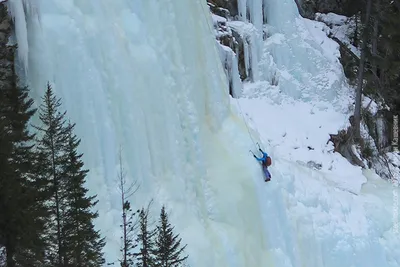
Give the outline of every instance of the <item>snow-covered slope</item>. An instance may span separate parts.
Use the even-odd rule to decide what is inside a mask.
[[[128,179],[139,180],[141,187],[133,202],[144,206],[153,197],[155,201],[155,213],[161,204],[166,204],[172,220],[188,247],[190,266],[230,266],[251,267],[276,266],[280,267],[399,266],[400,260],[398,232],[393,232],[395,204],[393,197],[394,188],[367,171],[366,175],[335,154],[328,153],[327,134],[336,131],[345,121],[344,111],[349,100],[343,97],[346,88],[337,56],[337,45],[326,38],[320,30],[321,24],[300,19],[292,0],[250,0],[237,2],[244,21],[247,2],[254,27],[261,31],[263,14],[268,13],[272,36],[265,43],[260,40],[253,44],[253,64],[257,62],[258,75],[254,76],[255,83],[245,85],[244,97],[238,101],[229,98],[226,79],[212,33],[211,23],[205,1],[167,0],[156,1],[140,0],[35,0],[33,13],[21,10],[22,0],[9,0],[18,24],[17,35],[21,60],[27,59],[26,79],[38,103],[47,82],[51,82],[73,121],[77,123],[77,133],[82,139],[81,147],[87,168],[91,170],[88,183],[92,193],[98,194],[100,215],[97,225],[107,237],[106,257],[109,262],[117,259],[119,251],[119,198],[116,183],[119,145],[123,147],[123,157]],[[273,157],[272,181],[264,184],[259,166],[248,151],[256,149],[255,142],[259,141]],[[248,123],[257,130],[248,129],[241,115],[241,110],[248,115]],[[279,79],[278,86],[270,86],[274,77]]]
[[[262,61],[259,67],[264,74],[272,71],[279,80],[277,85],[271,84],[271,78],[267,76],[255,83],[247,83],[241,99],[232,101],[248,121],[249,126],[257,130],[266,150],[271,154],[275,163],[270,169],[273,179],[259,194],[263,207],[270,219],[268,228],[270,249],[276,266],[305,266],[309,267],[334,266],[400,266],[399,199],[398,181],[388,182],[375,175],[373,170],[365,170],[351,165],[337,153],[333,153],[333,144],[327,142],[330,133],[334,133],[348,126],[348,118],[352,111],[352,93],[346,84],[339,58],[338,44],[327,38],[324,24],[294,16],[289,1],[270,1],[278,16],[273,15],[269,22],[270,36],[263,46],[265,67]],[[394,160],[400,163],[398,155]]]

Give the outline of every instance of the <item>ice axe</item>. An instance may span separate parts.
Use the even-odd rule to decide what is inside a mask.
[[[260,151],[261,149],[259,143],[258,142],[256,143]]]

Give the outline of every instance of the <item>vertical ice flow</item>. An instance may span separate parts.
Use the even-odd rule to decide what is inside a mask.
[[[331,101],[335,99],[343,85],[344,80],[343,69],[338,58],[328,58],[324,50],[324,43],[318,43],[314,37],[311,28],[309,31],[305,20],[300,17],[295,0],[265,0],[264,2],[268,27],[268,35],[271,36],[267,40],[264,50],[265,61],[260,64],[260,68],[263,73],[272,72],[271,63],[267,56],[271,54],[275,66],[280,70],[279,85],[283,92],[293,98],[305,101],[313,101],[320,100]]]
[[[238,7],[238,11],[240,20],[242,21],[246,21],[247,17],[247,0],[239,0],[237,1]]]
[[[107,236],[106,256],[109,261],[117,259],[119,252],[119,197],[116,182],[118,148],[122,146],[124,165],[129,180],[137,179],[141,186],[133,201],[137,206],[146,205],[150,198],[155,198],[154,210],[162,204],[166,204],[174,224],[188,246],[191,266],[269,266],[264,232],[254,184],[248,181],[258,175],[258,169],[246,168],[253,159],[237,157],[248,152],[248,135],[242,123],[230,112],[227,85],[210,28],[207,24],[208,15],[205,1],[167,0],[153,1],[143,0],[87,0],[83,1],[63,0],[36,0],[37,16],[15,14],[17,20],[26,20],[28,27],[27,36],[18,36],[19,40],[26,38],[29,54],[26,80],[38,104],[48,81],[52,82],[56,95],[61,98],[70,118],[77,123],[76,132],[82,139],[81,147],[86,165],[90,172],[87,185],[99,198],[100,217],[97,224]]]
[[[266,80],[273,84],[279,81],[279,85],[282,91],[292,98],[299,99],[306,101],[323,100],[332,101],[338,94],[338,90],[342,87],[344,75],[338,57],[333,61],[327,59],[323,47],[324,43],[317,43],[313,36],[311,31],[308,31],[304,21],[300,17],[295,0],[237,0],[240,21],[232,21],[227,24],[238,33],[244,41],[244,61],[246,68],[246,73],[253,82]],[[263,28],[263,23],[268,23],[268,28]],[[269,37],[263,42],[264,33]],[[253,24],[245,24],[249,21]]]
[[[322,193],[310,186],[321,174],[278,159],[274,163],[274,176],[277,182],[264,187],[258,167],[247,153],[251,145],[245,126],[229,109],[226,78],[221,68],[217,50],[206,19],[207,13],[204,1],[164,0],[156,1],[140,0],[34,0],[41,23],[34,14],[25,18],[25,9],[15,8],[16,22],[28,26],[27,33],[17,31],[17,37],[20,44],[19,52],[29,56],[27,81],[38,103],[48,80],[52,83],[58,96],[62,97],[69,116],[77,125],[77,133],[82,139],[81,149],[85,156],[86,167],[91,170],[88,182],[91,192],[99,195],[100,218],[97,224],[107,236],[106,256],[108,261],[116,260],[119,253],[119,196],[115,181],[118,164],[117,157],[119,145],[123,146],[123,157],[128,179],[139,179],[141,188],[134,200],[135,205],[145,205],[150,198],[155,198],[155,208],[165,202],[173,222],[188,245],[191,266],[237,266],[334,267],[339,266],[390,267],[399,266],[398,240],[388,230],[390,226],[385,219],[392,213],[386,210],[364,214],[363,200],[336,192],[336,188],[324,188]],[[297,80],[309,86],[311,94],[331,97],[334,93],[334,85],[316,86],[321,73],[330,71],[320,46],[303,32],[298,32],[294,1],[265,0],[269,14],[268,20],[275,30],[265,44],[264,72],[270,71],[269,66],[276,66],[276,70],[286,70],[292,80],[279,80],[280,88],[291,96],[303,93],[293,86]],[[370,210],[391,206],[392,198],[385,190],[380,193],[388,199]],[[316,80],[301,76],[300,67]],[[29,1],[9,0],[9,4],[25,3]],[[360,218],[371,223],[359,224]],[[370,190],[376,190],[373,184]]]
[[[259,60],[262,56],[263,32],[263,2],[260,0],[238,0],[237,5],[240,21],[234,21],[227,24],[238,33],[243,41],[244,57],[246,70],[246,74],[251,81],[259,81],[260,77]],[[246,23],[252,23],[247,25]]]
[[[28,52],[28,45],[26,37],[27,35],[27,26],[25,18],[25,11],[24,6],[29,7],[29,2],[22,0],[14,0],[12,1],[6,2],[10,14],[14,21],[14,25],[18,40],[18,58],[24,65],[24,69],[27,70]],[[17,17],[18,15],[18,19],[14,19]]]
[[[227,80],[230,86],[231,93],[234,98],[238,98],[240,97],[242,93],[243,87],[238,68],[238,64],[236,54],[234,53],[232,49],[217,42],[217,46],[219,50],[219,53],[221,61],[222,62],[225,69],[225,73],[227,78]]]

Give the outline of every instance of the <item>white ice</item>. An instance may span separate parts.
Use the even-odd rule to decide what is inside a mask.
[[[299,18],[294,1],[279,1],[269,0],[268,30],[270,36],[264,44],[264,54],[260,64],[264,70],[262,80],[256,83],[247,83],[242,98],[233,102],[248,121],[249,127],[257,129],[265,149],[276,161],[270,169],[273,179],[266,189],[258,194],[265,195],[262,202],[266,204],[263,208],[272,219],[267,228],[270,234],[268,241],[273,251],[273,260],[276,266],[371,266],[400,266],[399,205],[398,199],[399,191],[396,181],[391,182],[385,181],[375,175],[373,170],[365,170],[351,165],[337,153],[333,153],[333,144],[327,142],[329,135],[346,128],[352,111],[353,93],[348,89],[338,57],[340,56],[338,44],[327,38],[326,26],[320,22]],[[369,107],[372,112],[376,112],[377,106],[373,101]],[[370,101],[365,97],[362,105],[367,106]],[[400,157],[393,154],[393,161],[398,162]],[[270,82],[272,79],[278,80],[278,84]],[[393,172],[396,178],[399,170]]]
[[[230,28],[238,34],[243,42],[244,58],[245,64],[246,74],[251,81],[258,81],[260,76],[259,72],[260,44],[260,35],[256,28],[250,23],[239,21],[230,21],[226,23]]]
[[[237,57],[235,53],[234,53],[232,49],[219,43],[218,44],[219,52],[222,64],[223,64],[226,75],[228,82],[231,86],[232,94],[233,97],[237,98],[241,96],[243,90],[243,86],[241,81],[239,72],[238,67]]]
[[[214,39],[210,17],[205,1],[167,0],[154,1],[142,0],[36,0],[36,13],[15,12],[16,21],[22,25],[26,20],[27,36],[17,30],[17,39],[29,45],[20,49],[28,56],[26,80],[38,104],[48,81],[53,84],[56,94],[61,97],[71,119],[77,123],[76,132],[82,139],[81,150],[90,173],[88,177],[90,192],[98,195],[100,216],[97,225],[107,237],[106,257],[109,262],[119,257],[120,211],[116,180],[119,146],[123,146],[123,157],[128,180],[138,179],[142,187],[132,202],[139,207],[154,197],[154,212],[162,204],[166,204],[173,223],[186,244],[190,266],[205,266],[352,267],[396,267],[400,265],[400,239],[395,227],[395,188],[371,173],[349,165],[345,159],[327,151],[333,147],[326,145],[327,135],[346,123],[344,106],[332,106],[345,100],[341,93],[344,82],[337,56],[337,44],[327,39],[319,25],[299,18],[293,1],[266,1],[272,36],[263,45],[263,54],[259,59],[260,81],[246,85],[245,97],[238,101],[229,98],[227,81]],[[253,140],[260,143],[273,157],[272,182],[264,183],[260,168],[247,150],[256,148]],[[309,161],[323,164],[320,170],[309,169]],[[270,85],[275,72],[279,79],[278,85]],[[242,109],[248,122],[243,122]],[[16,4],[18,0],[8,0]]]
[[[352,40],[354,35],[354,31],[357,30],[355,21],[355,17],[350,18],[332,13],[325,14],[317,13],[315,19],[319,21],[324,22],[329,28],[327,27],[326,33],[331,35],[337,38],[351,50],[356,56],[360,57],[360,53],[359,49],[352,44]]]
[[[210,32],[209,17],[205,1],[140,1],[122,0],[104,1],[41,0],[38,6],[39,23],[36,17],[27,17],[29,53],[27,80],[35,100],[39,102],[48,80],[52,83],[57,96],[61,97],[70,118],[77,123],[76,132],[82,139],[81,147],[86,165],[90,171],[88,182],[91,192],[98,194],[100,215],[97,225],[107,237],[106,253],[108,261],[116,260],[119,254],[119,233],[120,207],[116,182],[118,150],[121,144],[128,179],[138,179],[142,186],[133,203],[138,206],[145,205],[153,197],[155,201],[154,212],[162,204],[166,204],[177,230],[188,245],[191,266],[268,266],[267,242],[264,234],[262,212],[259,208],[254,180],[258,179],[257,166],[249,167],[253,161],[236,155],[248,155],[239,147],[231,143],[243,143],[245,133],[239,118],[230,113],[227,85],[214,39]]]

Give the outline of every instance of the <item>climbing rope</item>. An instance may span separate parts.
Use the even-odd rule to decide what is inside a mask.
[[[239,107],[240,112],[246,127],[249,135],[252,142],[255,147],[256,147],[257,145],[260,150],[260,145],[254,141],[253,137],[252,136],[248,126],[245,118],[240,104],[237,98],[235,98],[236,102]],[[213,26],[210,25],[210,18],[206,16],[206,19],[208,27],[211,33],[213,32]],[[203,14],[205,15],[209,12],[206,12],[204,9],[203,3],[201,6],[203,10]],[[254,156],[254,154],[250,149],[250,151]]]
[[[212,33],[214,32],[214,27],[210,25],[210,17],[207,17],[206,15],[207,13],[211,13],[209,9],[208,12],[206,12],[203,5],[205,3],[201,4],[203,3],[200,3],[201,7],[202,7],[203,13],[205,16],[206,17],[207,25],[211,34]],[[205,5],[208,6],[207,2]]]
[[[248,132],[250,138],[254,146],[256,147],[256,143],[252,137],[251,133],[247,124],[246,119],[244,116],[241,106],[237,98],[234,99],[236,100],[238,107],[239,105],[239,109],[244,122]],[[259,144],[258,147],[260,148]]]

